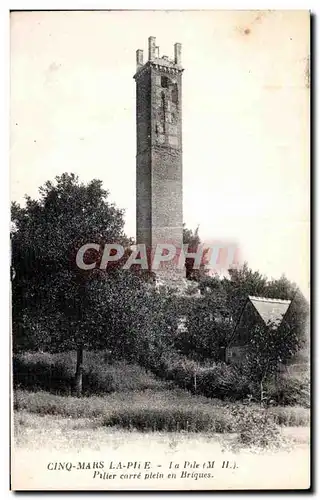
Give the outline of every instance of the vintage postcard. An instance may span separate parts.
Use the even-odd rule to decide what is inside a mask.
[[[12,359],[11,489],[16,490],[305,490],[310,488],[310,301],[309,293],[310,185],[310,17],[309,11],[160,11],[16,11],[11,13],[10,116]]]

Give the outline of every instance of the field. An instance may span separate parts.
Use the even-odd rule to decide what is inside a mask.
[[[133,395],[116,393],[102,397],[75,398],[56,396],[41,392],[35,393],[19,392],[16,401],[16,410],[14,415],[15,449],[12,467],[16,487],[46,489],[54,488],[54,480],[59,488],[92,489],[159,488],[184,489],[241,488],[307,488],[309,484],[309,428],[306,424],[309,419],[309,410],[298,408],[272,409],[272,417],[284,425],[256,425],[250,416],[250,422],[242,421],[242,429],[246,427],[245,439],[241,439],[242,434],[238,432],[240,406],[236,405],[232,408],[185,393],[161,390],[157,392],[145,391]],[[48,469],[48,463],[61,465],[80,462],[87,464],[103,461],[108,474],[116,472],[113,480],[104,480],[92,470],[67,472],[61,471],[53,475]],[[237,474],[218,467],[214,472],[214,479],[202,479],[198,472],[184,466],[213,460],[218,464],[226,460],[239,464],[240,469]],[[117,464],[127,460],[130,464],[150,462],[154,470],[160,463],[162,475],[157,472],[155,476],[128,474],[136,470],[110,471],[110,461]],[[180,480],[166,480],[171,472],[169,468],[171,463],[180,464],[187,476],[182,484]]]
[[[310,413],[308,408],[297,406],[278,406],[263,408],[257,404],[244,405],[240,402],[229,402],[194,394],[177,387],[171,382],[161,380],[137,365],[132,365],[121,362],[109,363],[105,361],[103,353],[90,353],[85,362],[84,378],[85,394],[81,399],[70,395],[70,383],[72,379],[74,359],[74,353],[67,353],[59,356],[46,353],[31,354],[27,352],[16,359],[13,366],[15,386],[13,402],[14,410],[14,428],[17,446],[28,446],[28,436],[35,434],[34,439],[38,442],[37,434],[45,433],[47,440],[61,426],[61,437],[65,433],[80,432],[83,436],[87,433],[91,434],[102,433],[115,435],[116,432],[169,433],[199,433],[209,435],[236,435],[240,445],[261,447],[280,446],[287,443],[282,428],[309,427]]]
[[[41,416],[21,411],[14,414],[15,437],[16,447],[23,449],[38,449],[81,450],[87,448],[98,450],[108,446],[114,448],[126,442],[138,442],[145,446],[153,439],[158,443],[166,444],[173,451],[178,445],[194,441],[205,442],[209,444],[218,444],[223,448],[235,449],[231,446],[236,439],[236,433],[192,432],[138,431],[134,429],[129,430],[118,427],[106,427],[100,419],[81,418],[74,419],[51,415]],[[291,427],[282,427],[281,432],[282,436],[288,439],[292,445],[297,445],[303,447],[309,443],[309,427]]]
[[[278,407],[263,409],[256,405],[251,405],[249,409],[240,404],[229,404],[203,397],[192,395],[180,389],[163,390],[150,390],[115,393],[104,396],[88,396],[80,399],[70,396],[59,396],[44,392],[30,392],[17,390],[14,397],[14,408],[19,416],[20,412],[42,416],[57,416],[69,419],[74,419],[75,426],[78,418],[87,419],[91,422],[90,426],[118,427],[131,430],[177,432],[181,431],[222,433],[237,432],[238,420],[238,414],[242,411],[241,417],[246,418],[250,415],[261,416],[267,415],[276,424],[282,426],[307,426],[309,422],[309,409],[294,407]]]
[[[27,353],[20,356],[14,365],[15,383],[13,398],[13,444],[15,448],[12,467],[16,490],[27,484],[29,488],[54,488],[51,478],[56,477],[60,488],[76,487],[80,489],[134,488],[135,483],[118,475],[116,480],[107,484],[101,480],[94,479],[91,471],[52,475],[47,468],[48,463],[71,463],[77,460],[87,461],[114,460],[149,461],[160,463],[168,476],[170,460],[179,463],[208,460],[239,460],[242,468],[241,473],[231,477],[221,469],[216,471],[215,480],[225,488],[271,487],[270,477],[261,477],[261,470],[272,470],[272,483],[275,487],[284,488],[291,469],[300,470],[301,477],[295,476],[297,487],[308,482],[310,409],[300,406],[278,406],[263,408],[258,404],[224,401],[191,393],[157,377],[136,365],[130,365],[123,362],[106,363],[102,353],[92,354],[86,358],[84,380],[84,397],[78,398],[70,395],[70,385],[74,368],[74,353],[67,353],[59,356],[43,353],[33,354]],[[144,482],[142,487],[164,488],[164,481],[160,478]],[[197,487],[197,474],[191,475],[184,484],[191,489]],[[212,481],[201,483],[204,489],[213,487]],[[170,483],[171,488],[178,488],[182,484],[178,481]],[[34,474],[39,470],[41,475]]]

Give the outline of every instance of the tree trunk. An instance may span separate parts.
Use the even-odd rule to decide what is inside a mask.
[[[263,386],[263,377],[260,382],[260,403],[262,406],[263,402],[264,395]]]
[[[82,395],[82,388],[83,368],[83,348],[81,345],[77,350],[77,360],[75,377],[74,382],[74,392],[77,397],[81,397]]]

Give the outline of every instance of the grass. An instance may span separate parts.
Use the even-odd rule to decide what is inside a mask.
[[[83,381],[84,389],[84,397],[78,398],[69,395],[75,367],[75,352],[69,352],[61,354],[39,353],[26,353],[15,356],[13,365],[14,379],[14,408],[16,412],[16,420],[15,433],[23,435],[23,429],[30,431],[30,418],[42,418],[44,422],[59,419],[66,422],[67,428],[88,433],[96,429],[116,429],[120,432],[127,431],[174,433],[237,434],[245,444],[258,444],[260,439],[263,446],[270,443],[279,441],[280,431],[279,427],[309,426],[310,410],[302,406],[276,406],[265,409],[256,404],[244,405],[240,402],[229,402],[194,394],[158,378],[140,366],[123,362],[110,362],[105,352],[85,352]],[[218,375],[225,383],[225,369],[212,373],[214,384]],[[229,380],[230,389],[235,389],[234,384]]]
[[[168,387],[172,384],[159,379],[139,365],[126,363],[121,361],[110,363],[105,352],[101,351],[90,351],[84,353],[83,394],[102,394],[123,391],[138,391],[149,389],[156,390]],[[13,361],[13,373],[14,387],[30,390],[42,390],[56,394],[69,395],[71,391],[76,364],[76,352],[70,352],[56,354],[39,352],[35,353],[28,352],[14,356]]]
[[[289,406],[283,407],[279,406],[271,409],[271,413],[273,414],[275,423],[278,425],[283,426],[293,427],[308,426],[310,423],[310,411],[303,407],[287,407]]]
[[[108,454],[112,450],[116,450],[120,447],[127,446],[131,449],[145,450],[145,454],[150,450],[150,446],[157,447],[158,453],[165,447],[166,454],[175,453],[180,448],[194,449],[199,446],[202,454],[205,447],[209,447],[211,455],[214,450],[220,452],[219,446],[225,450],[234,449],[233,445],[237,442],[237,436],[233,433],[226,433],[220,434],[205,432],[198,433],[188,432],[167,432],[159,431],[139,432],[133,429],[123,429],[116,427],[107,427],[103,425],[103,420],[99,418],[92,419],[84,418],[72,419],[49,415],[41,416],[24,411],[15,412],[14,419],[15,445],[21,449],[29,451],[33,449],[43,450],[47,449],[51,452],[55,449],[64,450],[68,452],[72,450],[80,450],[87,448],[94,450],[106,449]],[[309,427],[281,427],[281,434],[295,446],[306,446],[309,442]]]
[[[244,412],[244,406],[238,403],[228,404],[200,396],[196,396],[179,389],[156,391],[148,390],[137,392],[114,393],[103,396],[93,396],[80,398],[60,396],[41,391],[37,392],[32,392],[17,390],[14,397],[14,409],[18,411],[25,411],[43,416],[50,415],[71,418],[99,419],[100,424],[109,427],[115,426],[127,429],[136,429],[142,431],[164,431],[169,432],[178,431],[207,432],[224,433],[237,431],[239,419],[238,413]],[[308,409],[296,407],[278,407],[263,409],[256,405],[252,405],[248,410],[257,415],[266,412],[275,423],[282,426],[309,426],[310,414]]]
[[[210,398],[219,398],[225,400],[241,400],[249,394],[254,394],[254,388],[248,378],[243,376],[235,367],[221,363],[205,364],[201,365],[190,359],[175,355],[167,357],[157,363],[158,373],[153,373],[136,364],[120,361],[113,361],[107,351],[84,351],[83,391],[84,395],[104,395],[108,393],[151,390],[154,392],[179,387]],[[57,354],[39,352],[28,352],[13,356],[13,373],[14,387],[34,391],[43,390],[54,394],[71,395],[76,363],[76,353],[71,351]],[[301,407],[310,408],[310,383],[308,373],[302,373],[297,375],[282,374],[275,385],[274,381],[270,382],[266,390],[271,399],[283,406]]]

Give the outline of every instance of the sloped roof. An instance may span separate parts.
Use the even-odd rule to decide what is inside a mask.
[[[291,300],[286,300],[265,298],[261,297],[249,296],[249,299],[263,320],[266,325],[270,322],[277,326],[280,325],[291,303]]]

